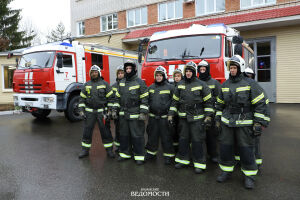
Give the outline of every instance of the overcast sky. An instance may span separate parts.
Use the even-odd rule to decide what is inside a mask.
[[[22,14],[22,24],[33,24],[31,25],[40,32],[42,42],[45,42],[45,37],[50,31],[56,27],[59,22],[62,22],[65,26],[67,32],[70,32],[70,0],[13,0],[9,7],[16,9],[22,9],[21,16]]]

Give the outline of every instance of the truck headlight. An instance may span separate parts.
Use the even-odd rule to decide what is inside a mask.
[[[45,102],[50,103],[54,102],[54,98],[52,97],[44,97],[43,100]]]
[[[18,96],[13,96],[13,100],[16,101],[18,101]]]

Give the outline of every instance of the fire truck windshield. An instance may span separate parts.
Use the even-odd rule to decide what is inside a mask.
[[[32,68],[48,68],[52,67],[55,55],[55,52],[53,51],[49,51],[51,52],[38,52],[26,54],[21,57],[18,67],[19,69]]]
[[[222,40],[220,35],[198,35],[194,36],[186,36],[174,38],[165,39],[151,42],[148,47],[147,62],[150,62],[166,60],[180,60],[187,59],[210,58],[216,58],[220,57],[221,53],[221,42]]]

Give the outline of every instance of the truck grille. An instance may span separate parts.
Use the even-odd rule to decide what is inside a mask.
[[[40,84],[21,84],[19,85],[21,92],[30,93],[34,93],[36,91],[41,91],[41,89],[42,85]]]

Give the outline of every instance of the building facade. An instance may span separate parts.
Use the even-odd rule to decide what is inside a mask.
[[[71,29],[72,35],[79,41],[83,43],[94,43],[117,48],[136,51],[140,40],[150,37],[155,32],[175,29],[186,28],[194,24],[201,24],[205,25],[209,24],[222,23],[239,30],[245,41],[250,44],[255,53],[256,75],[257,81],[263,86],[272,102],[285,103],[300,103],[300,83],[298,79],[300,72],[300,0],[186,0],[75,0],[71,0]],[[5,105],[12,104],[13,100],[12,95],[12,78],[15,67],[15,57],[7,60],[7,53],[0,53],[0,105]]]
[[[148,38],[154,33],[160,31],[184,28],[188,27],[192,24],[208,24],[223,23],[240,31],[247,43],[249,43],[255,52],[257,81],[263,86],[272,102],[285,103],[300,103],[300,83],[297,78],[300,71],[300,59],[299,55],[300,47],[300,1],[288,0],[171,0],[100,0],[71,0],[71,20],[72,34],[80,41],[84,43],[98,43],[102,45],[131,50],[136,50],[141,39]]]

